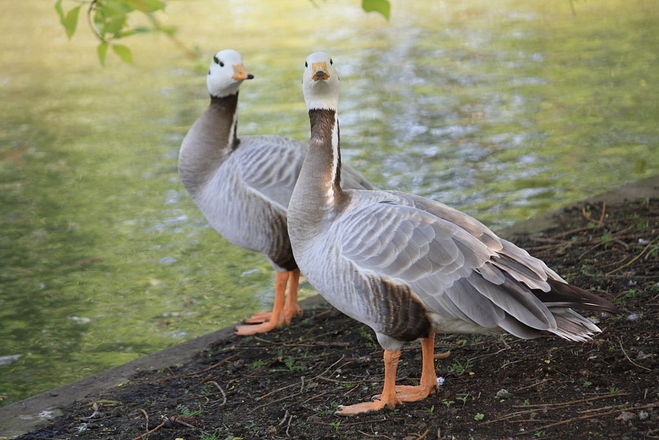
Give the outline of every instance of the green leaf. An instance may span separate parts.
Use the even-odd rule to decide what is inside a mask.
[[[367,12],[377,12],[384,16],[388,21],[390,17],[390,10],[391,6],[389,0],[362,0],[362,9]]]
[[[62,0],[57,0],[55,4],[55,9],[57,13],[61,23],[65,22],[64,21],[64,14],[62,6],[61,7]]]
[[[136,9],[143,12],[152,12],[163,9],[165,8],[165,4],[159,0],[127,0],[127,3]]]
[[[118,57],[119,56],[124,62],[128,63],[132,63],[132,55],[130,50],[127,46],[123,45],[116,44],[112,45],[112,49]]]
[[[107,33],[110,34],[116,34],[122,31],[127,24],[127,15],[117,16],[107,20],[101,23],[101,27],[103,35]]]
[[[95,9],[97,14],[104,18],[109,19],[120,17],[124,17],[135,9],[132,4],[122,1],[117,0],[115,1],[111,1],[109,2],[105,1],[101,3],[96,2]]]
[[[103,42],[98,45],[97,49],[97,53],[99,58],[100,64],[105,65],[106,56],[108,47],[109,46],[107,42]]]
[[[77,26],[79,13],[81,7],[79,6],[72,9],[67,13],[62,22],[62,25],[65,27],[66,33],[69,39],[74,35]]]

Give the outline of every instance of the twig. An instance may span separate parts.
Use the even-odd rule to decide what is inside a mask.
[[[330,393],[331,392],[333,391],[329,390],[318,394],[316,394],[309,398],[301,402],[299,402],[299,405],[303,404],[309,401],[314,400],[322,396]]]
[[[530,388],[544,383],[549,381],[549,379],[544,379],[540,381],[531,385],[523,386],[525,387],[518,388],[514,390],[516,392]]]
[[[93,413],[89,416],[83,417],[81,418],[87,419],[91,419],[96,417],[99,415],[100,411],[99,412],[100,407],[98,402],[93,402],[92,405]]]
[[[361,382],[360,382],[345,393],[344,394],[343,396],[344,398],[348,396],[347,395],[351,393],[360,387],[363,382],[362,380]]]
[[[174,416],[173,416],[168,419],[171,421],[180,424],[184,426],[198,430],[202,431],[201,430],[200,428],[182,420],[179,419],[181,418]]]
[[[625,264],[617,268],[610,271],[605,274],[607,276],[622,269],[627,267],[633,263],[641,257],[657,240],[658,239],[654,239],[644,247],[642,251],[636,256],[628,262]]]
[[[599,223],[602,225],[604,225],[604,221],[606,214],[606,201],[602,201],[602,211],[600,216]]]
[[[554,403],[537,404],[523,405],[514,405],[511,407],[516,408],[543,407],[564,406],[568,406],[579,403],[608,398],[617,397],[627,395],[630,393],[617,393],[615,394],[611,394],[595,396],[589,398],[570,401]]]
[[[148,414],[144,409],[140,409],[145,418],[145,430],[148,430],[149,422],[149,418]]]
[[[337,361],[332,364],[326,369],[322,372],[313,378],[314,379],[315,379],[322,376],[330,370],[336,365],[340,362],[345,358],[345,355],[342,355]]]
[[[162,423],[158,425],[154,428],[145,433],[138,436],[132,439],[133,440],[140,440],[145,437],[157,431],[163,427],[164,425],[165,427],[166,422],[162,422]]]
[[[360,430],[359,433],[366,436],[366,437],[373,438],[383,438],[392,440],[394,440],[389,437],[383,434],[370,434]]]
[[[254,336],[254,339],[263,342],[275,345],[279,345],[289,347],[316,347],[320,346],[335,347],[346,347],[350,346],[350,342],[332,342],[320,341],[312,343],[292,343],[272,341],[267,339],[256,336]]]
[[[303,394],[301,392],[297,392],[275,400],[270,402],[267,402],[254,408],[250,411],[248,412],[252,413],[257,410],[269,405],[294,397],[296,397],[301,394]]]
[[[226,394],[220,385],[215,381],[209,381],[208,383],[215,385],[222,395],[223,399],[222,404],[221,402],[220,407],[225,405],[227,403],[227,399]]]
[[[151,22],[154,28],[155,29],[165,34],[166,37],[170,39],[187,57],[191,59],[195,59],[196,55],[194,51],[189,48],[176,37],[172,34],[164,31],[162,26],[158,19],[150,12],[146,12],[144,13]]]
[[[615,405],[609,405],[604,407],[594,408],[584,410],[576,411],[583,414],[584,413],[591,413],[597,411],[601,411],[607,409],[620,407],[622,405],[618,404],[613,404]]]
[[[602,416],[609,415],[626,411],[632,411],[642,409],[651,408],[659,406],[659,403],[654,403],[646,405],[634,407],[630,407],[618,409],[601,413],[594,414],[590,414],[563,420],[536,428],[533,429],[533,431],[538,431],[552,427],[573,422],[579,420],[597,417]]]
[[[279,422],[278,426],[280,426],[284,424],[287,419],[289,415],[289,413],[288,408],[285,412],[285,414],[281,421]]]
[[[606,213],[606,204],[604,201],[602,204],[602,211],[599,219],[596,224],[577,228],[566,231],[549,237],[549,239],[556,239],[561,238],[574,233],[586,231],[598,228],[603,227],[605,223],[604,220]],[[593,219],[584,215],[584,219],[585,218],[590,221],[593,221]]]
[[[256,410],[271,404],[285,400],[292,397],[295,397],[303,393],[302,389],[301,391],[289,395],[271,402],[260,405],[252,409],[250,412],[254,412]],[[293,383],[279,388],[257,398],[255,400],[259,401],[273,394],[298,385],[297,383]],[[331,369],[345,358],[345,355],[342,355],[337,361],[332,364],[322,372],[311,379],[311,381],[318,379],[324,374],[331,370]],[[346,366],[350,361],[345,364]]]
[[[479,359],[487,358],[492,356],[496,356],[498,354],[511,348],[510,346],[507,346],[493,353],[489,353],[473,357],[468,359],[467,362],[472,362]]]
[[[238,353],[228,357],[212,365],[201,370],[185,374],[173,376],[166,377],[157,381],[157,383],[162,383],[168,380],[177,379],[177,378],[195,376],[218,367],[224,363],[229,361],[238,356]]]
[[[282,391],[297,385],[297,383],[293,383],[279,388],[271,391],[255,399],[257,401],[259,401],[267,397],[280,391]]]
[[[92,0],[87,11],[87,15],[88,25],[97,38],[102,42],[106,42],[105,38],[103,38],[99,32],[95,24],[93,23],[92,14],[94,12],[97,1],[98,0]]]
[[[551,239],[556,239],[564,237],[574,233],[587,231],[601,227],[603,225],[597,224],[596,225],[592,225],[573,229],[548,237]]]
[[[316,378],[314,379],[316,379],[329,382],[341,384],[350,384],[358,382],[349,380],[345,381],[338,380],[324,377],[325,376],[320,376]]]
[[[652,371],[651,369],[644,366],[638,364],[631,359],[626,352],[623,347],[621,339],[617,336],[615,337],[618,339],[619,345],[626,359],[633,365],[647,371]]]
[[[290,415],[289,419],[285,433],[287,437],[290,437],[289,431],[290,427],[293,417],[293,415]]]
[[[382,422],[387,420],[386,417],[382,417],[378,419],[369,420],[357,421],[359,422],[345,423],[347,424],[341,423],[340,426],[342,427],[353,426],[366,423],[377,423]],[[317,421],[313,421],[314,424],[324,425],[329,426],[334,425],[331,423]]]
[[[427,430],[419,436],[418,435],[417,440],[425,440],[425,439],[429,433],[430,432],[429,429],[425,429]]]

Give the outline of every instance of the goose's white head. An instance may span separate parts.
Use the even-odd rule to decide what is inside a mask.
[[[338,74],[334,67],[332,59],[325,52],[315,52],[308,56],[305,62],[305,68],[303,76],[303,92],[306,104],[308,110],[315,109],[337,109],[340,89],[339,78]]]
[[[210,95],[216,97],[223,97],[237,93],[239,87],[242,82],[247,79],[254,79],[253,75],[247,71],[243,65],[241,54],[234,50],[227,49],[217,52],[213,58],[207,76],[207,86]]]

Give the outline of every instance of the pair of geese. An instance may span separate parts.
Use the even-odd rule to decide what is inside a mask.
[[[385,374],[382,393],[373,401],[338,408],[339,415],[359,414],[426,398],[437,386],[434,362],[434,333],[509,333],[526,340],[550,333],[571,341],[584,341],[601,330],[593,323],[570,308],[615,312],[612,302],[569,284],[543,263],[512,243],[500,238],[472,217],[433,200],[402,192],[376,190],[352,168],[341,165],[338,111],[340,81],[331,58],[322,52],[312,53],[305,61],[302,87],[312,129],[308,145],[280,136],[238,136],[236,113],[239,87],[244,80],[254,78],[244,67],[240,53],[224,49],[214,56],[206,79],[211,103],[194,124],[182,142],[178,169],[183,184],[212,226],[233,244],[267,255],[276,272],[273,312],[252,315],[243,326],[237,326],[237,335],[250,335],[268,331],[288,323],[302,312],[297,301],[300,270],[328,302],[345,314],[371,327],[384,351]],[[419,386],[396,386],[396,370],[403,342],[422,339],[422,370]]]

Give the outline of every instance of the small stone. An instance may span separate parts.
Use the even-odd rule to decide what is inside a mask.
[[[649,418],[649,413],[643,410],[641,410],[638,415],[640,421],[641,420],[645,420]]]
[[[638,314],[633,313],[629,315],[628,315],[626,319],[629,321],[635,321],[639,320],[640,316]]]
[[[636,360],[644,360],[648,358],[650,358],[654,356],[653,354],[647,354],[642,351],[639,351],[636,357]]]
[[[443,377],[437,377],[436,382],[437,382],[437,386],[443,386],[445,382],[445,378]]]
[[[39,418],[46,419],[51,419],[55,417],[55,415],[53,411],[49,410],[42,410],[38,415]]]
[[[512,394],[508,391],[505,389],[501,389],[495,394],[495,398],[500,399],[506,399],[512,397]]]
[[[621,420],[624,422],[635,419],[637,417],[636,414],[635,414],[631,412],[625,411],[626,412],[622,412],[617,418],[616,416],[616,420]]]

